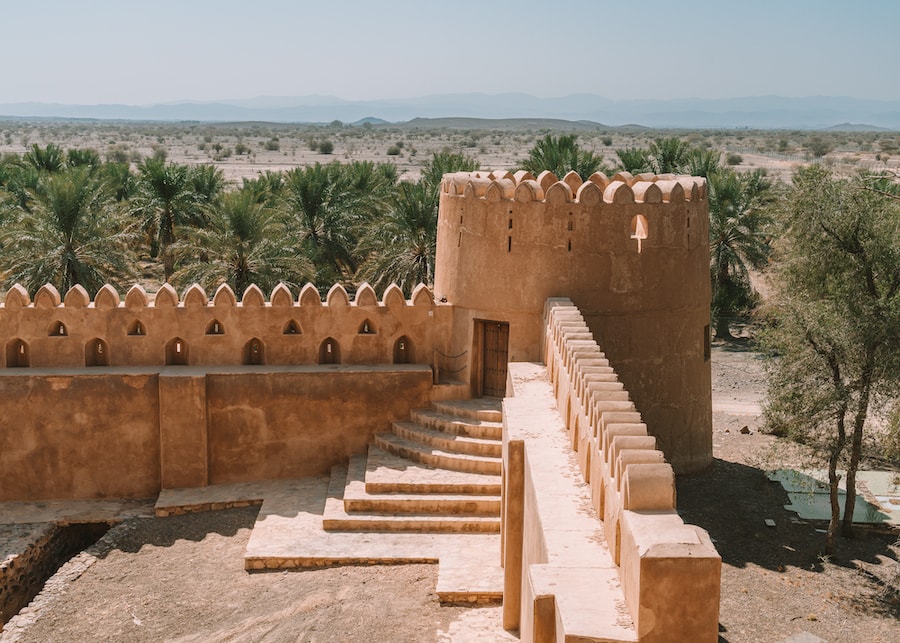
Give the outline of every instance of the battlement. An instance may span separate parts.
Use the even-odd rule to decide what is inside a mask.
[[[707,198],[707,184],[705,179],[700,177],[645,173],[636,175],[626,172],[619,172],[611,178],[600,172],[595,172],[585,181],[572,170],[561,179],[549,171],[544,171],[536,177],[530,172],[522,170],[517,172],[501,171],[460,172],[443,176],[441,192],[451,196],[460,196],[471,199],[478,198],[491,202],[503,200],[512,200],[520,202],[543,201],[550,203],[578,203],[592,207],[604,204],[610,205],[672,203],[703,200]]]
[[[369,284],[362,284],[352,301],[341,284],[332,286],[323,302],[313,284],[304,285],[296,299],[284,283],[275,287],[267,300],[256,284],[246,288],[239,301],[229,285],[220,285],[211,299],[199,284],[188,287],[181,296],[167,283],[151,298],[139,284],[132,287],[123,299],[113,286],[104,285],[92,300],[83,286],[75,285],[63,296],[50,284],[41,287],[32,299],[25,288],[17,284],[8,291],[0,310],[0,341],[4,348],[4,367],[40,367],[287,364],[351,363],[356,364],[429,363],[432,357],[436,325],[440,325],[431,293],[425,285],[418,285],[409,301],[395,284],[388,287],[379,300]]]

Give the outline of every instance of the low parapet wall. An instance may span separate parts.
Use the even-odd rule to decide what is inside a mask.
[[[562,298],[547,301],[545,354],[546,366],[511,364],[504,413],[503,563],[505,569],[504,626],[520,629],[523,641],[565,640],[644,641],[717,641],[721,559],[704,529],[685,524],[675,510],[674,473],[597,344],[576,307]]]
[[[430,292],[423,284],[416,288],[408,302],[395,284],[387,288],[379,301],[370,285],[362,284],[352,301],[342,286],[333,285],[323,303],[316,288],[307,283],[296,298],[283,283],[275,288],[267,301],[258,287],[250,285],[239,300],[227,285],[220,286],[211,299],[199,285],[190,286],[181,296],[167,283],[151,299],[140,286],[133,286],[123,298],[109,284],[100,289],[92,300],[83,287],[76,285],[63,296],[51,285],[44,285],[32,297],[20,284],[10,288],[0,309],[0,365],[8,367],[157,366],[282,365],[336,363],[350,364],[433,363],[435,349],[450,350],[442,342],[450,317],[449,307],[436,305]]]

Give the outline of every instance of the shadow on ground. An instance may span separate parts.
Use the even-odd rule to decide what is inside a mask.
[[[251,506],[242,508],[228,509],[160,518],[133,518],[111,533],[113,546],[99,551],[99,557],[104,558],[110,551],[117,550],[129,553],[136,553],[145,546],[162,547],[169,547],[181,540],[200,542],[212,533],[227,537],[233,537],[242,529],[252,529],[260,506]]]

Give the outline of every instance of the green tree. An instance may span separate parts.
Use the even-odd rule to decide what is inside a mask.
[[[477,160],[463,154],[446,151],[434,153],[431,159],[423,165],[421,180],[432,190],[437,194],[443,177],[446,174],[457,172],[471,172],[478,169],[479,165]]]
[[[587,150],[581,149],[577,143],[577,136],[573,134],[557,136],[548,134],[541,139],[529,150],[528,157],[522,164],[522,168],[536,175],[545,170],[551,171],[560,179],[570,171],[575,171],[584,181],[596,171],[600,170],[603,162],[603,157]]]
[[[338,161],[325,165],[317,163],[311,166],[293,169],[286,174],[283,201],[286,213],[303,252],[314,264],[316,271],[316,283],[323,286],[338,281],[346,281],[356,272],[359,262],[355,252],[361,227],[368,220],[371,209],[371,196],[355,188],[349,172]]]
[[[674,137],[658,138],[651,142],[649,149],[652,169],[656,174],[681,173],[687,161],[690,145],[687,141]]]
[[[66,165],[69,167],[88,167],[95,170],[101,166],[101,159],[99,154],[96,150],[88,148],[82,149],[69,149],[66,154]]]
[[[808,140],[807,148],[812,156],[815,158],[820,158],[825,156],[833,150],[833,145],[831,141],[822,138],[818,136],[813,136]]]
[[[770,351],[778,357],[770,362],[769,400],[764,415],[771,431],[801,439],[821,449],[828,459],[831,516],[825,542],[826,553],[834,553],[838,532],[850,537],[856,494],[856,474],[862,453],[864,431],[871,418],[873,408],[900,396],[900,243],[900,202],[868,189],[862,179],[838,179],[825,168],[814,166],[799,170],[782,215],[785,232],[777,247],[774,300],[768,315],[773,323],[764,340]],[[838,466],[846,466],[846,500],[840,517]]]
[[[214,205],[209,207],[207,227],[187,229],[183,239],[173,244],[172,250],[179,269],[173,274],[172,281],[182,286],[197,282],[209,291],[226,282],[239,296],[253,282],[268,292],[281,281],[296,288],[313,276],[313,266],[306,258],[298,254],[277,212],[258,200],[252,190],[239,190],[227,193]]]
[[[375,288],[382,289],[396,282],[408,296],[418,283],[432,285],[434,277],[437,227],[440,185],[444,174],[475,170],[479,166],[476,160],[464,155],[445,151],[436,153],[423,166],[421,179],[416,183],[403,182],[397,185],[388,201],[386,214],[382,217],[374,217],[367,223],[357,253],[365,259],[357,275],[358,279],[369,281]]]
[[[720,165],[721,153],[711,149],[692,148],[687,152],[682,169],[683,173],[693,176],[698,176],[707,178],[720,169]]]
[[[194,193],[197,205],[208,206],[214,203],[222,195],[225,185],[224,175],[222,170],[211,164],[202,164],[189,167],[188,174],[190,188]],[[195,212],[203,213],[202,208],[196,208]]]
[[[398,185],[386,215],[371,224],[360,244],[360,253],[368,258],[359,271],[358,277],[370,283],[377,289],[382,290],[392,283],[396,283],[407,296],[418,283],[433,284],[434,274],[438,205],[437,193],[423,180],[417,183],[402,183]]]
[[[253,179],[243,178],[242,190],[246,191],[253,195],[253,199],[258,203],[263,203],[272,206],[279,202],[282,195],[285,182],[285,177],[283,173],[266,170],[264,173]]]
[[[46,176],[35,190],[30,208],[19,208],[19,218],[0,233],[0,242],[5,250],[0,255],[0,268],[4,274],[4,288],[18,282],[32,292],[47,282],[65,292],[77,283],[94,293],[107,282],[118,285],[132,277],[133,256],[130,249],[135,236],[135,226],[120,211],[99,182],[94,179],[86,168],[73,168]]]
[[[764,267],[770,252],[768,229],[770,218],[766,206],[772,185],[761,171],[740,175],[729,169],[722,169],[709,175],[709,217],[710,269],[712,289],[712,311],[717,337],[729,340],[732,336],[728,325],[734,317],[745,312],[755,304],[749,278],[749,269]]]
[[[40,171],[52,173],[64,169],[66,162],[66,157],[62,149],[53,143],[49,143],[45,148],[41,148],[38,144],[33,144],[29,150],[23,156],[23,160],[28,164]]]
[[[615,150],[619,160],[618,168],[633,174],[637,174],[645,172],[652,171],[652,166],[649,151],[642,148],[631,146]]]
[[[190,173],[188,166],[174,163],[168,164],[161,160],[150,158],[139,166],[139,191],[135,199],[136,210],[143,220],[144,228],[151,237],[151,255],[162,254],[165,278],[167,282],[174,272],[174,260],[168,248],[176,241],[176,227],[190,222],[195,219],[197,211],[197,198],[192,188]]]

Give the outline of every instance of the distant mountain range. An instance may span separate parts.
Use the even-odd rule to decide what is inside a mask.
[[[727,99],[613,100],[590,94],[578,94],[555,98],[541,98],[526,94],[489,94],[469,93],[424,96],[419,98],[351,101],[329,96],[273,97],[205,102],[178,102],[143,106],[112,104],[98,105],[71,105],[47,103],[24,103],[0,104],[0,118],[102,119],[107,120],[232,122],[261,121],[283,123],[326,123],[337,120],[347,123],[405,123],[414,119],[557,119],[561,121],[581,121],[591,127],[600,126],[618,127],[628,125],[661,128],[740,128],[783,129],[900,130],[900,101],[884,101],[837,97],[802,97],[763,96]]]

